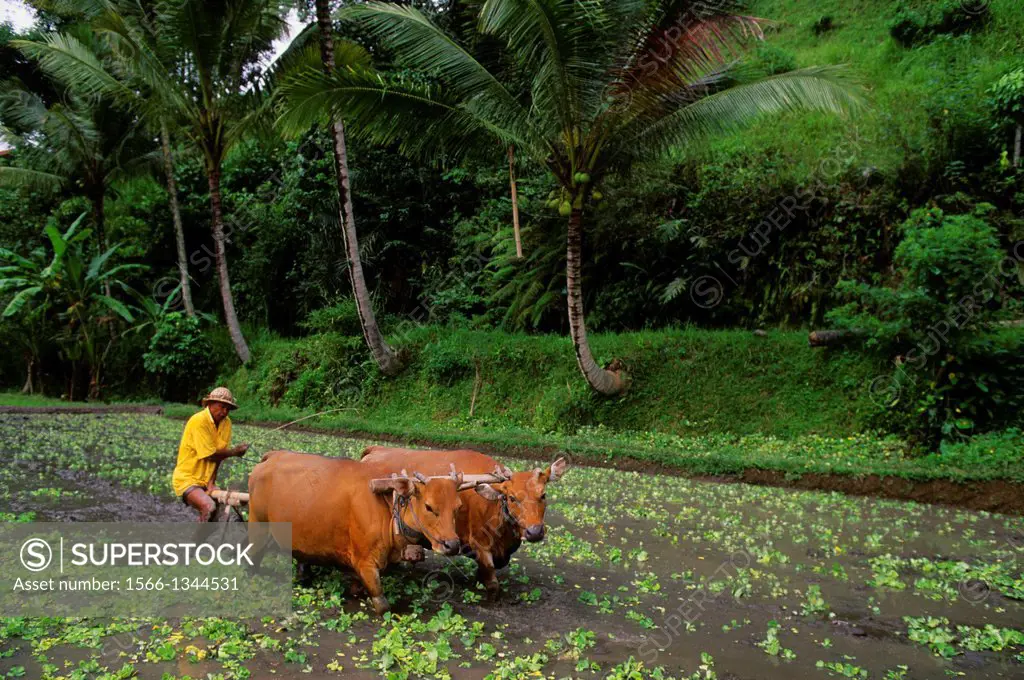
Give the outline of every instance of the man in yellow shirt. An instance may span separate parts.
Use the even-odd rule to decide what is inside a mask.
[[[217,387],[202,402],[205,408],[191,417],[185,427],[179,447],[177,461],[172,480],[174,493],[182,498],[183,502],[199,511],[199,522],[208,522],[213,518],[216,508],[216,503],[209,494],[215,489],[216,474],[220,463],[225,459],[244,455],[249,447],[248,443],[230,447],[231,423],[228,413],[238,407],[234,397],[226,387]]]

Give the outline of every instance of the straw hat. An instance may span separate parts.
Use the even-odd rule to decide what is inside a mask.
[[[205,406],[210,402],[219,402],[229,406],[230,409],[237,409],[238,405],[230,390],[222,386],[212,390],[211,393],[202,400],[202,405]]]

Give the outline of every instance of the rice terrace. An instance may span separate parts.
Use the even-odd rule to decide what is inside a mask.
[[[0,0],[0,577],[0,680],[253,680],[317,678],[408,680],[826,680],[1024,680],[1024,10],[1016,0]]]
[[[575,466],[551,490],[546,540],[524,546],[501,578],[503,595],[489,603],[468,558],[436,558],[388,574],[383,585],[395,608],[382,619],[347,593],[347,578],[335,570],[318,571],[309,587],[295,586],[295,616],[288,620],[234,621],[227,619],[140,620],[9,619],[4,622],[4,674],[31,677],[297,677],[338,673],[367,677],[683,677],[944,677],[947,672],[974,678],[1020,677],[1024,588],[1019,560],[1024,519],[946,507],[736,484],[705,482]],[[178,435],[179,422],[154,416],[88,415],[7,415],[2,416],[3,489],[7,520],[88,521],[190,518],[186,507],[163,494],[164,472],[158,465]],[[268,447],[318,451],[331,456],[355,457],[368,442],[323,435],[272,433],[239,426],[239,433]],[[241,489],[246,470],[236,465],[223,485]]]

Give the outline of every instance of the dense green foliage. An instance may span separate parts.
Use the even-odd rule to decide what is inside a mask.
[[[1024,19],[1016,0],[964,3],[888,0],[794,2],[754,0],[748,13],[773,20],[764,42],[746,57],[752,69],[769,76],[813,65],[845,64],[868,87],[868,107],[849,122],[796,112],[718,137],[604,182],[583,243],[587,319],[601,361],[620,358],[644,379],[633,384],[651,413],[639,419],[574,389],[545,396],[522,363],[516,378],[508,367],[507,390],[528,390],[522,415],[506,402],[502,415],[517,426],[568,432],[579,424],[677,432],[674,423],[733,403],[711,384],[685,389],[686,408],[658,412],[685,390],[656,377],[665,345],[658,340],[648,358],[632,344],[637,332],[683,327],[820,329],[831,310],[844,327],[871,328],[873,342],[851,344],[840,352],[800,349],[794,332],[783,362],[821,361],[823,374],[849,375],[844,361],[880,366],[876,373],[854,370],[848,397],[859,406],[816,413],[808,400],[787,412],[801,422],[789,431],[834,431],[880,426],[935,444],[937,434],[952,437],[1018,424],[1020,333],[1009,327],[982,334],[970,324],[949,336],[955,351],[935,353],[918,369],[905,358],[969,284],[944,276],[971,277],[981,264],[964,255],[983,248],[985,261],[1017,256],[1024,233],[1024,174],[1011,163],[1019,120]],[[407,375],[390,384],[368,369],[351,303],[334,199],[329,137],[314,129],[293,142],[264,136],[239,142],[224,160],[221,187],[235,302],[258,355],[249,373],[259,400],[308,408],[399,394],[418,423],[468,409],[478,364],[484,377],[476,413],[498,413],[485,384],[503,370],[498,349],[479,350],[479,344],[549,347],[537,359],[547,375],[569,380],[572,355],[552,334],[566,333],[565,220],[549,206],[553,178],[520,162],[516,168],[525,260],[514,257],[506,150],[495,147],[458,164],[443,155],[436,165],[405,160],[393,149],[351,140],[349,162],[364,266],[385,333],[415,359]],[[160,176],[110,184],[105,201],[106,238],[128,259],[151,267],[131,285],[175,306],[177,271],[167,194]],[[212,314],[220,310],[204,163],[178,138],[173,150],[196,308]],[[52,221],[63,229],[89,205],[72,194],[0,189],[0,231],[5,246],[23,256],[48,243],[40,227]],[[164,380],[139,380],[153,324],[143,334],[122,337],[102,379],[108,396],[144,397]],[[55,83],[15,49],[0,46],[0,76],[15,78],[53,104]],[[0,362],[4,384],[20,387],[26,380],[26,317],[0,323],[2,338],[20,349]],[[988,324],[1015,320],[1022,287],[1020,269],[1002,274],[995,299],[978,310]],[[65,393],[70,366],[55,343],[43,342],[37,380],[50,395]],[[787,426],[748,416],[752,409],[725,410],[699,431],[786,432]],[[232,374],[224,331],[203,327],[214,349],[214,373]],[[440,12],[434,18],[467,44],[477,46],[465,18]],[[916,210],[942,210],[944,223],[930,238]],[[73,25],[75,18],[48,14],[46,25],[23,37],[39,39],[49,28]],[[788,389],[781,375],[759,386],[762,399]],[[435,409],[410,386],[438,393],[452,402]],[[948,292],[927,277],[931,266],[941,267]],[[923,303],[907,277],[932,289]],[[187,395],[210,387],[213,372]],[[0,165],[19,162],[18,146]],[[892,36],[897,25],[907,26],[906,39]],[[35,338],[53,337],[55,329],[39,329]],[[348,26],[338,32],[367,42]],[[691,356],[713,356],[686,345]]]
[[[897,281],[885,287],[842,281],[839,292],[855,300],[830,312],[829,319],[858,337],[881,357],[896,357],[893,375],[873,384],[874,396],[889,409],[890,422],[934,443],[955,432],[967,433],[1020,422],[1019,416],[1024,390],[1023,336],[1018,331],[1000,332],[999,321],[1020,317],[1020,301],[1006,294],[1015,288],[1021,263],[1016,257],[1003,257],[994,228],[975,215],[947,215],[938,209],[916,211],[901,229],[903,238],[893,255]]]
[[[414,361],[404,374],[393,380],[380,380],[359,348],[360,338],[332,333],[314,335],[298,341],[275,338],[254,340],[255,363],[230,377],[227,383],[248,401],[309,411],[352,406],[367,420],[387,421],[393,432],[425,423],[442,423],[449,428],[512,429],[542,433],[575,434],[583,428],[601,426],[615,430],[650,431],[678,435],[701,433],[761,433],[779,435],[855,433],[866,426],[872,408],[865,386],[878,369],[854,354],[826,357],[806,348],[806,336],[797,332],[773,332],[762,338],[745,331],[653,331],[594,336],[597,357],[618,356],[636,377],[635,388],[611,401],[591,394],[573,368],[569,339],[550,335],[532,336],[426,327],[405,336]]]
[[[33,372],[43,359],[46,344],[53,343],[70,367],[66,385],[69,398],[74,398],[82,372],[86,372],[89,398],[99,398],[103,382],[103,374],[108,354],[122,334],[136,322],[135,314],[125,300],[140,297],[121,277],[146,267],[140,264],[118,263],[116,257],[121,246],[117,245],[91,256],[86,246],[91,230],[81,228],[85,217],[83,213],[63,233],[53,224],[48,224],[45,230],[50,246],[49,253],[37,248],[28,259],[6,249],[0,249],[0,290],[11,296],[3,312],[5,318],[15,317],[21,321],[22,342],[28,361],[27,383],[31,385],[34,379]]]
[[[894,39],[905,47],[911,47],[928,42],[942,35],[959,35],[982,27],[989,17],[990,10],[987,2],[970,2],[963,0],[939,0],[924,4],[908,2],[901,2],[890,23],[890,32]]]
[[[179,312],[171,312],[160,319],[150,340],[148,351],[143,356],[145,370],[155,376],[159,382],[158,393],[161,398],[177,401],[195,401],[199,396],[203,386],[215,375],[212,345],[209,338],[203,333],[200,320],[195,317],[189,317]]]

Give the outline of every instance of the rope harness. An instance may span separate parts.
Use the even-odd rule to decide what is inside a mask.
[[[395,529],[395,533],[404,537],[417,544],[421,543],[425,539],[433,542],[431,537],[427,535],[425,531],[412,528],[406,523],[402,517],[402,510],[408,508],[412,514],[414,519],[421,527],[423,526],[416,514],[415,510],[410,503],[410,498],[394,492],[394,497],[392,509],[392,518]]]
[[[503,520],[514,527],[518,527],[520,521],[513,515],[509,506],[509,496],[505,494],[501,494],[501,501],[500,501]],[[520,501],[513,499],[514,504],[521,505]]]

